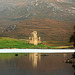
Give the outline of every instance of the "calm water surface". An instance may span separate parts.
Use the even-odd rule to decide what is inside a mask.
[[[73,67],[73,64],[68,64],[64,63],[65,58],[66,59],[70,59],[72,56],[72,54],[47,54],[45,55],[41,54],[36,53],[32,54],[29,54],[26,56],[27,55],[17,56],[14,55],[14,57],[10,59],[4,59],[3,57],[3,60],[0,56],[0,75],[75,75],[74,72],[75,71]]]

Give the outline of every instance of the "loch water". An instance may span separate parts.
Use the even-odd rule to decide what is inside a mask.
[[[28,54],[24,54],[19,56],[19,53],[16,57],[14,53],[14,56],[10,58],[9,57],[5,58],[7,57],[4,58],[3,56],[3,59],[1,55],[0,60],[0,75],[75,75],[74,72],[75,72],[74,65],[75,64],[67,63],[63,62],[67,59],[70,59],[72,57],[72,53],[65,53],[61,54],[63,53],[53,54],[49,53],[45,54],[37,53],[32,53]]]

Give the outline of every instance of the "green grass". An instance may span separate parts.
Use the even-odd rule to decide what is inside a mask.
[[[28,42],[17,39],[15,39],[7,37],[1,37],[0,40],[0,49],[7,48],[9,49],[10,47],[10,49],[13,48],[26,49],[43,49],[52,48],[56,48],[53,46],[48,46],[41,44],[36,45],[30,44]]]

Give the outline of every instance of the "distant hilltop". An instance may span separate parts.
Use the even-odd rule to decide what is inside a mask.
[[[70,21],[74,22],[75,20],[75,9],[74,11],[75,7],[75,2],[74,4],[75,0],[9,0],[5,1],[7,0],[4,0],[0,1],[0,19],[13,20],[11,21],[19,20],[17,21],[22,20],[34,18],[46,18],[58,20],[65,21]]]

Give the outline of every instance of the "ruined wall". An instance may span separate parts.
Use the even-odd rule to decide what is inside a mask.
[[[29,43],[32,44],[36,45],[40,43],[41,43],[41,37],[38,38],[37,35],[37,31],[33,31],[31,34],[32,37],[29,37]]]

